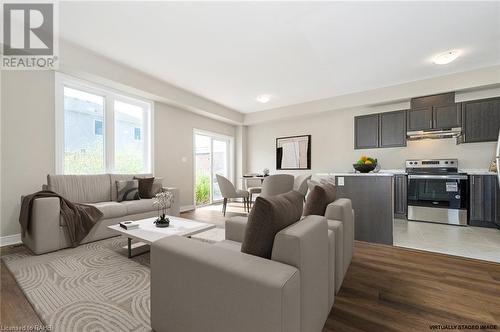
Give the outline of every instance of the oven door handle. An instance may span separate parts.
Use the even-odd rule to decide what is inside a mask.
[[[466,175],[408,175],[408,178],[411,179],[440,179],[449,180],[447,179],[454,180],[464,180],[468,179],[468,176]]]

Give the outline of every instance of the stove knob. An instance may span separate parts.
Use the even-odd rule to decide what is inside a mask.
[[[454,164],[454,161],[450,161],[451,164]]]
[[[448,164],[448,161],[445,161],[445,164]]]

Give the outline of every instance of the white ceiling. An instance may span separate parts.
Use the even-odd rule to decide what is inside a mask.
[[[500,64],[500,2],[475,2],[205,2],[201,3],[161,2],[64,2],[60,4],[60,35],[69,41],[233,109],[247,113],[280,107],[403,83],[488,66]],[[450,49],[460,49],[464,54],[452,64],[439,66],[432,63],[431,56]],[[269,103],[261,104],[254,99],[260,94],[269,94],[273,96]]]

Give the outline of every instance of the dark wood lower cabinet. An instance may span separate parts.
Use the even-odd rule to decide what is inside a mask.
[[[500,192],[496,175],[472,175],[469,177],[470,189],[469,225],[483,227],[500,227]]]
[[[398,174],[394,176],[394,217],[404,219],[407,215],[407,175],[402,174]]]
[[[353,208],[355,213],[355,240],[393,245],[393,217],[394,213],[393,190],[393,176],[361,175],[353,175],[351,176],[336,176],[337,197],[351,199]]]

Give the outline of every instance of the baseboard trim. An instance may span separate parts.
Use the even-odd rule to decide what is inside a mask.
[[[21,243],[21,233],[17,234],[5,236],[0,237],[0,247],[13,245]]]
[[[194,205],[185,205],[187,206],[182,206],[181,205],[180,210],[181,214],[183,212],[191,211],[195,210],[195,209]]]

